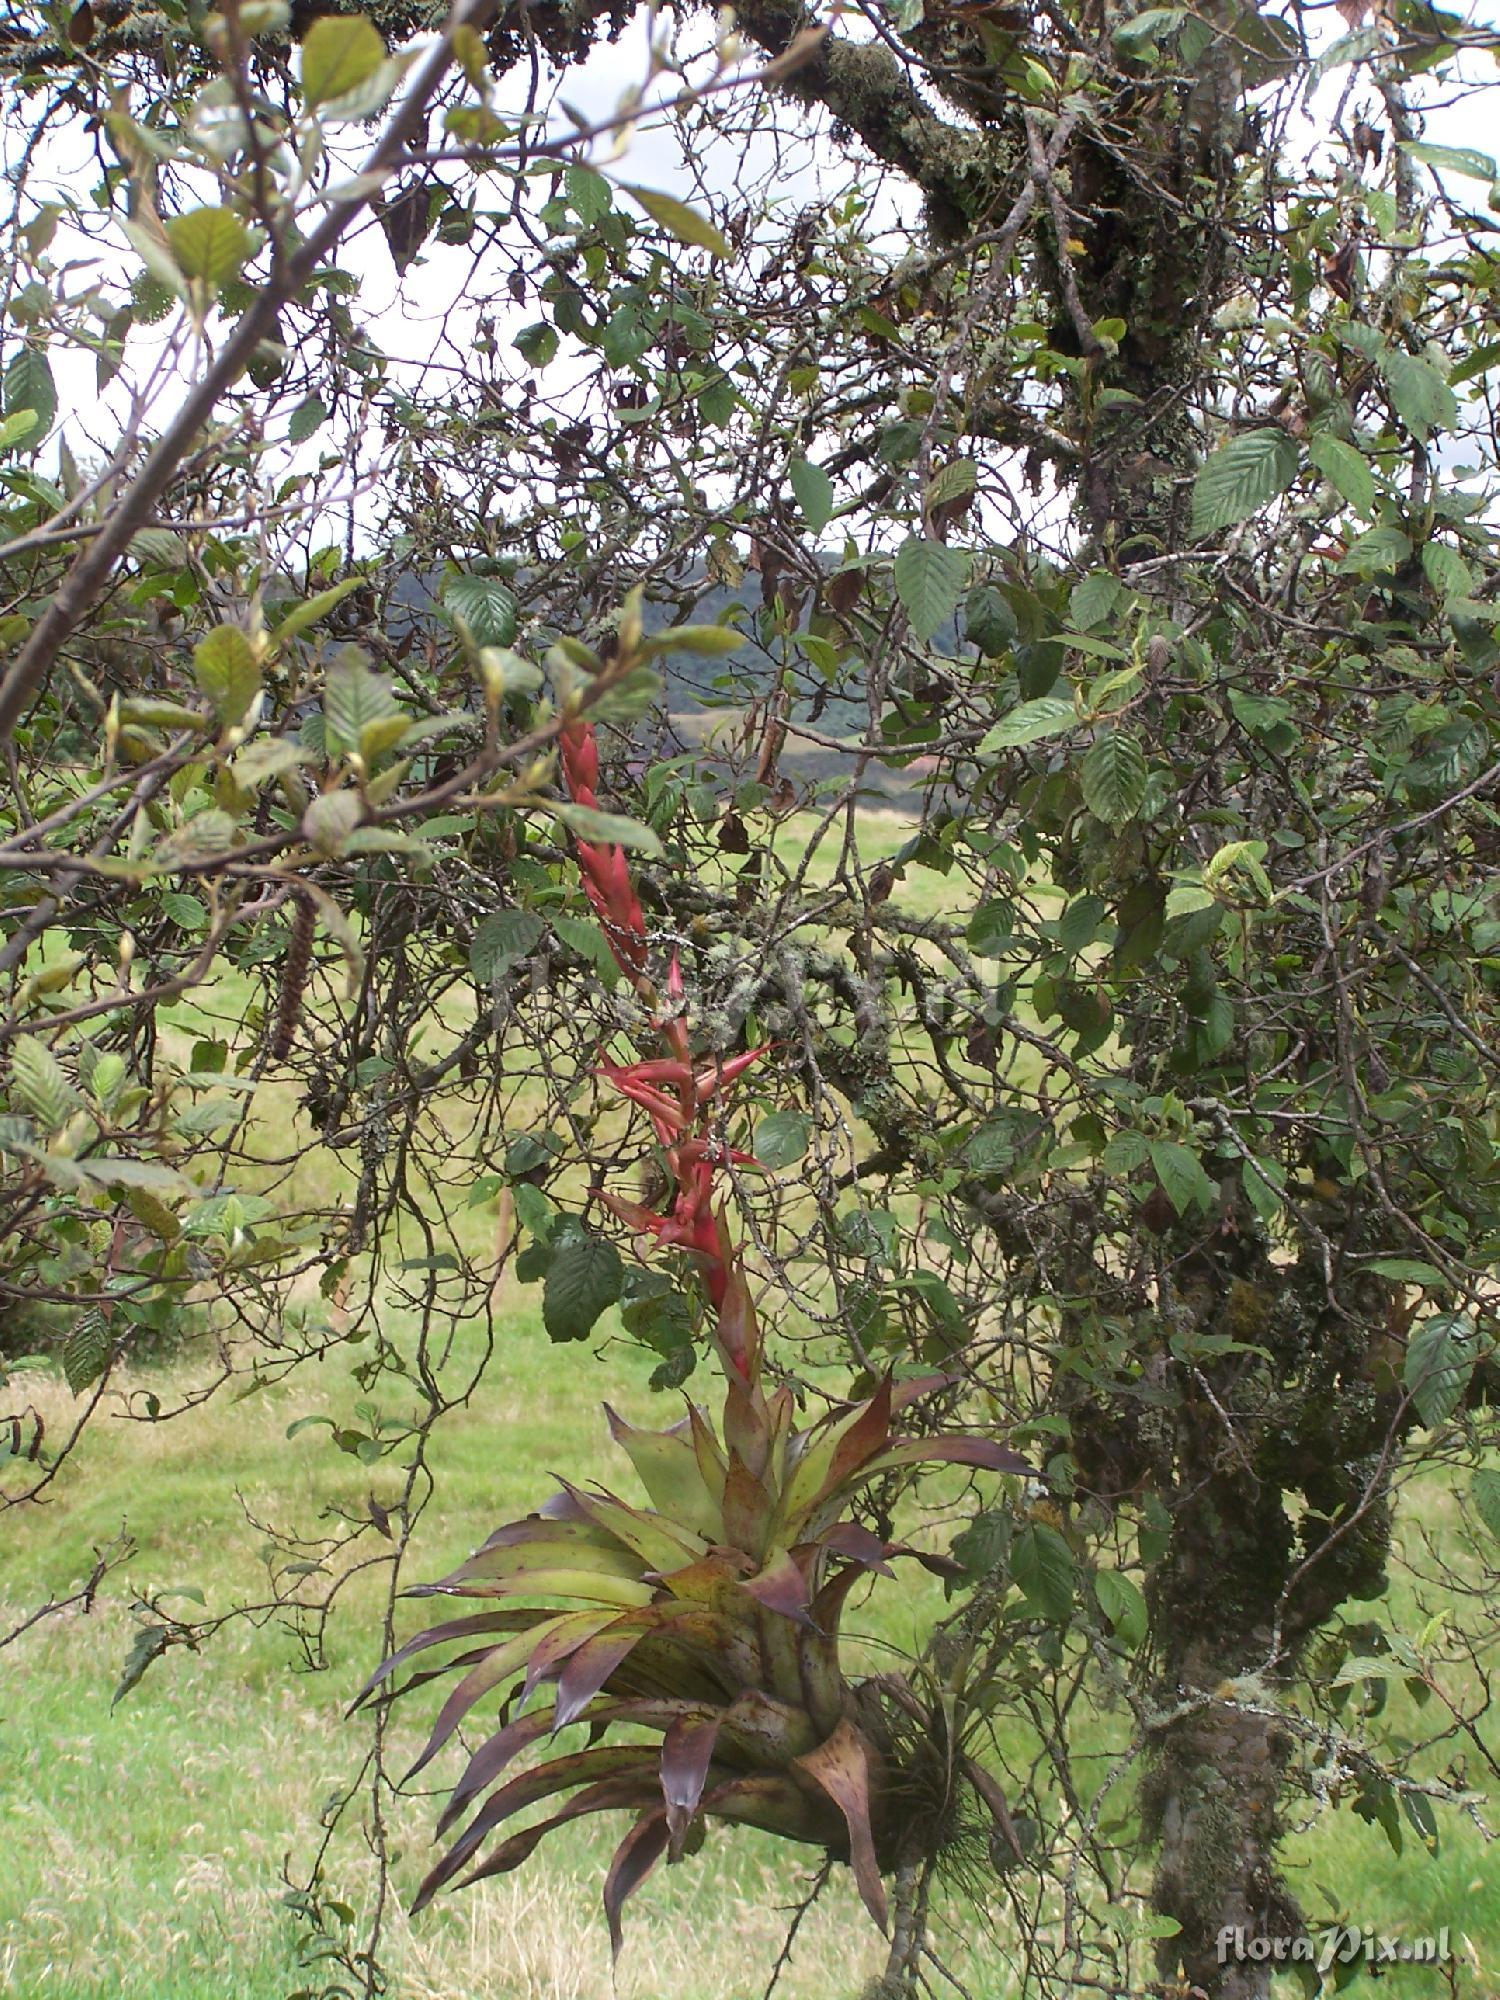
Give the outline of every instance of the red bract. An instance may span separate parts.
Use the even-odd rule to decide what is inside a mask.
[[[646,932],[643,912],[633,886],[625,850],[619,845],[603,845],[579,839],[576,846],[585,892],[600,919],[606,941],[619,966],[633,981],[643,977],[646,955]],[[592,724],[574,720],[561,731],[561,753],[565,779],[575,804],[598,811],[597,785],[599,773],[598,748]]]

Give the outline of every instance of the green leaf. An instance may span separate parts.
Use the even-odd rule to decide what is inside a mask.
[[[758,1160],[769,1169],[777,1170],[790,1166],[803,1157],[808,1149],[810,1131],[809,1120],[801,1113],[788,1108],[770,1113],[756,1125],[753,1149]]]
[[[1366,1268],[1378,1275],[1399,1281],[1423,1284],[1437,1284],[1442,1282],[1442,1273],[1426,1260],[1402,1258],[1379,1258],[1372,1261]]]
[[[372,79],[385,60],[387,51],[378,29],[363,14],[321,18],[313,23],[303,40],[301,69],[304,101],[310,108],[351,95]]]
[[[592,225],[602,220],[611,211],[612,197],[609,182],[601,175],[587,166],[576,164],[566,167],[564,175],[564,188],[568,204],[583,223]]]
[[[235,820],[223,810],[209,809],[197,813],[159,842],[151,852],[147,864],[154,871],[169,871],[225,856],[232,852],[238,840],[238,830]]]
[[[1398,148],[1411,159],[1435,169],[1450,171],[1464,177],[1490,183],[1496,180],[1496,164],[1493,157],[1473,149],[1417,141],[1398,141]]]
[[[1474,585],[1472,573],[1460,554],[1445,543],[1429,541],[1423,545],[1421,556],[1424,575],[1443,599],[1471,597]]]
[[[1097,570],[1086,577],[1073,588],[1070,599],[1070,616],[1080,630],[1087,631],[1109,616],[1125,593],[1117,579],[1109,571]]]
[[[288,441],[294,446],[300,445],[317,432],[328,420],[329,410],[320,397],[313,395],[306,398],[293,413],[289,421],[287,433]]]
[[[825,470],[800,457],[791,460],[788,470],[790,482],[809,532],[816,538],[831,520],[834,504],[834,491],[832,481]]]
[[[1072,900],[1057,921],[1057,940],[1062,949],[1074,955],[1084,950],[1100,936],[1108,914],[1108,906],[1100,896],[1088,893]]]
[[[994,898],[979,906],[970,918],[965,931],[966,942],[976,955],[988,958],[1002,956],[1012,943],[1015,932],[1015,909],[1011,902],[1003,898]]]
[[[1113,827],[1124,824],[1135,816],[1145,798],[1148,774],[1145,757],[1134,735],[1115,729],[1095,743],[1085,758],[1079,776],[1084,801],[1094,815]]]
[[[1380,356],[1380,365],[1395,409],[1416,437],[1424,443],[1432,430],[1452,427],[1457,421],[1457,401],[1443,374],[1427,360],[1398,349],[1386,348]]]
[[[1471,1493],[1476,1512],[1493,1537],[1500,1542],[1500,1470],[1481,1468],[1474,1472],[1471,1484]]]
[[[112,1708],[137,1686],[150,1665],[167,1650],[171,1642],[170,1628],[160,1624],[143,1625],[136,1631],[118,1684],[112,1699]]]
[[[248,635],[239,626],[221,625],[203,637],[194,648],[194,671],[198,687],[211,704],[221,724],[227,727],[241,720],[261,688],[261,671]]]
[[[1184,1215],[1194,1208],[1209,1211],[1217,1198],[1217,1190],[1195,1152],[1181,1143],[1156,1139],[1150,1143],[1150,1159],[1161,1185],[1179,1216]]]
[[[364,806],[358,795],[350,790],[339,790],[320,794],[308,806],[302,820],[302,832],[318,853],[327,858],[336,858],[344,852],[347,841],[359,825],[364,813]]]
[[[546,927],[542,919],[533,912],[524,910],[501,910],[486,918],[474,934],[469,953],[469,964],[475,978],[483,984],[490,984],[503,975],[513,965],[531,954],[544,936]]]
[[[1439,1313],[1423,1321],[1408,1345],[1403,1379],[1424,1424],[1432,1428],[1446,1421],[1457,1408],[1467,1388],[1476,1360],[1475,1328],[1472,1319],[1464,1313]]]
[[[48,1133],[56,1132],[64,1126],[82,1102],[50,1049],[34,1036],[21,1036],[15,1042],[11,1051],[12,1074],[11,1098],[14,1105],[31,1114]]]
[[[1077,1572],[1073,1554],[1062,1534],[1045,1523],[1027,1522],[1016,1533],[1010,1553],[1010,1573],[1030,1604],[1041,1616],[1054,1621],[1064,1621],[1071,1612]]]
[[[622,184],[625,191],[675,239],[686,245],[704,248],[720,259],[727,259],[731,254],[731,247],[722,232],[691,206],[672,196],[631,184]]]
[[[1406,534],[1394,526],[1380,525],[1370,529],[1355,539],[1338,566],[1340,572],[1368,577],[1395,572],[1411,557],[1413,546]]]
[[[1192,499],[1191,533],[1196,539],[1239,522],[1290,486],[1298,470],[1298,447],[1286,433],[1274,426],[1249,431],[1231,438],[1205,461],[1195,480]]]
[[[643,658],[665,653],[692,652],[711,657],[723,657],[742,649],[746,642],[745,636],[732,626],[723,624],[668,626],[646,637],[640,650]]]
[[[513,337],[512,345],[532,367],[545,367],[555,357],[559,346],[559,338],[555,329],[545,321],[532,322]]]
[[[208,919],[207,906],[197,897],[178,891],[163,892],[160,900],[163,912],[182,928],[191,932],[206,927]]]
[[[200,280],[208,289],[216,291],[239,274],[255,249],[255,241],[243,220],[229,208],[207,206],[170,219],[165,228],[175,261],[185,278]]]
[[[928,642],[954,615],[969,572],[969,555],[924,537],[912,536],[905,541],[895,557],[894,578],[897,594],[919,638]]]
[[[1203,868],[1202,879],[1205,888],[1213,892],[1232,875],[1242,874],[1248,877],[1262,898],[1268,903],[1273,899],[1274,889],[1262,863],[1269,848],[1264,840],[1239,840],[1226,843],[1215,851]]]
[[[1311,463],[1334,487],[1348,505],[1367,519],[1373,513],[1376,491],[1374,475],[1364,456],[1347,443],[1326,433],[1317,433],[1309,440],[1308,449]]]
[[[960,458],[948,462],[932,479],[927,490],[926,503],[929,510],[966,499],[977,490],[978,468],[972,459]]]
[[[1263,1222],[1270,1227],[1279,1221],[1281,1210],[1280,1190],[1285,1184],[1285,1174],[1277,1162],[1244,1159],[1241,1166],[1241,1182],[1247,1197]]]
[[[62,1354],[63,1370],[70,1390],[77,1395],[97,1381],[104,1373],[111,1358],[113,1345],[108,1323],[99,1307],[88,1307],[79,1315],[65,1343]]]
[[[35,409],[28,407],[14,412],[0,421],[0,452],[5,452],[22,439],[40,429],[40,417]]]
[[[27,343],[17,349],[6,368],[4,378],[4,408],[8,420],[6,444],[15,443],[20,437],[30,437],[33,450],[39,448],[56,417],[58,397],[49,362],[40,347]],[[26,412],[31,414],[32,423],[14,428]]]
[[[498,577],[462,574],[450,576],[443,585],[443,601],[450,614],[463,622],[476,646],[510,647],[517,634],[517,599],[505,582]]]
[[[1146,1635],[1148,1617],[1145,1597],[1133,1580],[1119,1571],[1101,1569],[1095,1577],[1095,1590],[1101,1609],[1122,1642],[1134,1649]]]
[[[550,808],[576,837],[592,844],[614,845],[658,857],[663,851],[661,839],[652,828],[630,818],[565,801]]]
[[[360,585],[362,578],[351,576],[295,606],[275,628],[271,636],[274,646],[278,649],[322,619]]]
[[[619,1299],[624,1279],[623,1263],[613,1242],[571,1219],[555,1227],[550,1244],[551,1252],[544,1281],[543,1318],[546,1331],[554,1342],[585,1340],[602,1313]]]
[[[324,695],[325,741],[330,756],[362,749],[365,729],[371,724],[401,718],[392,680],[371,670],[364,655],[352,647],[328,668]]]
[[[596,973],[608,984],[613,985],[619,980],[619,969],[606,939],[595,921],[555,913],[550,918],[551,925],[560,941],[593,966]]]
[[[1004,748],[1020,747],[1076,727],[1079,719],[1074,701],[1054,696],[1042,696],[1019,705],[990,729],[979,746],[980,752],[985,753]]]

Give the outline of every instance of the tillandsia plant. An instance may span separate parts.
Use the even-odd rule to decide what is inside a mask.
[[[622,1904],[664,1854],[673,1862],[699,1845],[708,1819],[757,1827],[849,1862],[870,1917],[887,1928],[885,1873],[930,1861],[974,1831],[1019,1853],[999,1786],[963,1748],[962,1719],[951,1697],[929,1705],[897,1674],[851,1681],[841,1656],[840,1613],[858,1580],[905,1556],[941,1570],[945,1560],[883,1537],[852,1515],[861,1492],[884,1475],[929,1459],[1018,1474],[1025,1463],[995,1440],[971,1434],[903,1438],[893,1427],[900,1412],[948,1378],[879,1384],[872,1394],[799,1429],[790,1386],[764,1387],[762,1341],[745,1271],[714,1189],[718,1173],[738,1155],[720,1137],[724,1100],[735,1080],[766,1051],[696,1058],[675,955],[660,996],[647,971],[647,931],[622,848],[580,839],[577,852],[587,892],[615,957],[668,1053],[603,1071],[622,1096],[648,1112],[677,1192],[664,1213],[598,1190],[602,1204],[641,1237],[686,1253],[701,1288],[708,1334],[725,1380],[719,1420],[691,1402],[684,1420],[661,1432],[635,1428],[605,1406],[612,1435],[631,1460],[650,1505],[567,1483],[537,1513],[501,1528],[449,1577],[412,1593],[486,1600],[488,1607],[421,1631],[381,1666],[361,1700],[413,1657],[446,1644],[459,1649],[442,1667],[420,1667],[398,1692],[458,1673],[412,1775],[429,1764],[482,1701],[502,1693],[501,1726],[476,1747],[439,1821],[439,1834],[469,1821],[419,1889],[417,1909],[456,1877],[471,1882],[519,1867],[550,1830],[597,1811],[635,1815],[607,1871],[603,1898],[616,1953]],[[599,752],[591,724],[575,720],[561,734],[563,769],[576,806],[595,807]],[[507,1776],[516,1757],[575,1725],[588,1729],[588,1743]],[[484,1851],[486,1843],[519,1812],[566,1793],[567,1803]],[[615,1724],[651,1732],[659,1742],[601,1743]]]

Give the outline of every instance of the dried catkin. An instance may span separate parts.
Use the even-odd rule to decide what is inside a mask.
[[[299,895],[288,949],[284,963],[271,1051],[276,1060],[284,1060],[291,1052],[300,1018],[303,998],[311,968],[315,925],[315,908],[311,899]]]

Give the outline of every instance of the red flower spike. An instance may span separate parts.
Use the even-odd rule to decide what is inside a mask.
[[[578,840],[576,847],[585,892],[600,921],[608,945],[622,971],[635,982],[643,975],[646,955],[646,930],[643,912],[634,891],[624,848]],[[596,809],[599,762],[596,736],[592,724],[576,720],[564,726],[560,740],[564,779],[575,803]]]

